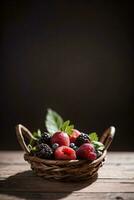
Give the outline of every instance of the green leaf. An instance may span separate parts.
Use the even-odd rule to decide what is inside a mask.
[[[39,128],[37,131],[38,132],[33,132],[33,136],[38,140],[41,136],[41,132]],[[34,141],[31,137],[29,145],[30,144],[32,147],[33,145],[35,141],[35,139]]]
[[[97,133],[93,132],[94,133],[90,133],[89,136],[90,140],[93,141],[98,141],[98,138]]]
[[[31,151],[34,152],[38,151],[37,147],[35,146],[33,147],[32,147]]]
[[[69,126],[70,122],[68,119],[67,121],[65,121],[61,127],[61,130],[65,132],[69,135],[73,132],[74,126],[75,125],[70,125]]]
[[[68,120],[64,122],[61,127],[61,130],[64,131],[66,130],[66,127],[68,127],[70,123],[70,121]]]
[[[41,137],[41,130],[39,128],[36,133],[35,131],[33,134],[34,137],[38,139],[39,138]]]
[[[60,130],[63,124],[63,120],[61,116],[56,112],[51,109],[48,109],[48,111],[46,117],[45,123],[47,131],[51,134],[53,134],[57,131]]]
[[[30,152],[34,152],[38,151],[38,150],[35,145],[33,148],[29,143],[28,147],[30,151]]]
[[[96,150],[98,150],[103,151],[105,146],[100,142],[98,141],[92,141],[93,144]]]

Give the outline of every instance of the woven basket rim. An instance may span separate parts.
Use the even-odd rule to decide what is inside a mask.
[[[107,150],[104,150],[103,154],[98,158],[95,160],[91,162],[92,161],[86,160],[54,160],[42,159],[35,156],[31,156],[27,153],[24,154],[24,159],[27,161],[34,161],[40,163],[42,163],[50,165],[58,165],[56,166],[63,165],[67,165],[65,164],[69,165],[67,164],[74,165],[78,165],[84,163],[88,163],[89,165],[90,166],[95,165],[97,163],[101,162],[105,157],[107,153]]]

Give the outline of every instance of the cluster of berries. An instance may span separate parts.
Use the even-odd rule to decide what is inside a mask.
[[[31,150],[31,154],[40,158],[47,159],[63,160],[67,160],[86,159],[92,161],[96,159],[99,155],[100,156],[95,148],[95,147],[90,140],[89,136],[87,134],[79,132],[78,130],[74,129],[73,128],[73,132],[69,135],[66,133],[62,131],[59,131],[55,133],[51,136],[49,133],[43,133],[36,144],[34,149],[36,149],[35,151]]]

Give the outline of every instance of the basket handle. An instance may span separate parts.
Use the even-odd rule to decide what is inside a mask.
[[[16,132],[18,140],[18,141],[20,144],[22,148],[26,153],[30,153],[30,151],[24,139],[24,136],[30,140],[30,139],[37,140],[28,129],[24,126],[20,124],[19,123],[16,127]]]
[[[110,127],[106,130],[104,132],[100,139],[100,142],[104,144],[105,148],[106,151],[109,147],[114,137],[115,133],[115,128],[116,127],[112,126]]]

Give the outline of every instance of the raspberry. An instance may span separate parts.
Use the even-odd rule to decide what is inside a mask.
[[[68,134],[64,132],[61,131],[57,132],[52,136],[51,141],[52,146],[54,143],[58,143],[60,147],[61,146],[69,146],[70,144],[70,142]]]
[[[57,148],[54,153],[55,157],[55,159],[60,160],[75,160],[76,158],[76,152],[71,148],[67,146],[61,146]]]
[[[90,143],[90,140],[88,135],[84,133],[80,133],[82,134],[78,136],[75,141],[76,146],[80,146],[85,143]]]
[[[48,133],[44,132],[38,142],[39,144],[44,143],[49,145],[50,143],[51,135]]]
[[[81,136],[81,132],[75,129],[73,129],[73,131],[71,135],[69,136],[71,144],[72,143],[74,143],[76,139],[80,134]]]
[[[96,153],[94,152],[90,152],[88,155],[88,159],[92,161],[96,159],[97,157]]]
[[[47,159],[51,159],[53,154],[53,153],[52,149],[46,144],[43,143],[39,144],[36,146],[37,150],[36,155],[37,157]]]
[[[81,145],[77,151],[76,152],[77,158],[80,159],[86,159],[91,161],[95,160],[97,156],[95,152],[94,146],[90,143],[91,144],[87,143],[84,143],[86,144]]]

